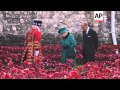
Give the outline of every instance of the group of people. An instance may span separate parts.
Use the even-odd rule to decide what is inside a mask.
[[[41,47],[40,43],[41,43],[42,34],[41,31],[41,27],[42,21],[37,20],[33,20],[33,24],[31,28],[26,34],[26,38],[25,43],[26,49],[24,53],[24,60],[26,60],[30,62],[31,64],[34,61],[35,62],[39,60],[40,61],[42,57]],[[95,53],[98,47],[98,37],[96,31],[95,31],[91,28],[89,26],[87,22],[83,22],[81,26],[83,31],[83,52],[82,50],[83,59],[84,63],[91,62],[89,61],[94,61],[94,59]],[[72,59],[75,66],[76,66],[76,44],[77,44],[74,36],[71,32],[70,34],[69,31],[65,26],[64,28],[60,28],[58,31],[58,34],[60,38],[60,41],[62,45],[62,63],[66,63],[67,59]]]

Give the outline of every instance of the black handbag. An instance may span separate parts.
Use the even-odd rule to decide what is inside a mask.
[[[67,51],[67,57],[70,58],[75,58],[76,56],[76,52],[74,48],[73,48]]]

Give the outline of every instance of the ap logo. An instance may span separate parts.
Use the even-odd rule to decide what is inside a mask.
[[[100,22],[98,21],[103,21],[103,11],[94,11],[94,21]]]

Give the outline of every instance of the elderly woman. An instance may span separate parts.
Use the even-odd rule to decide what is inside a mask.
[[[74,60],[74,64],[76,67],[76,51],[75,47],[76,45],[76,41],[73,34],[69,33],[69,31],[65,28],[61,28],[60,30],[59,28],[58,34],[59,34],[61,39],[60,40],[60,41],[62,45],[62,63],[66,63],[66,60],[69,59],[73,59]]]

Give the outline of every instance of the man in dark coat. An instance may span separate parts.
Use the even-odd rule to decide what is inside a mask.
[[[98,47],[98,37],[96,31],[95,31],[89,27],[87,22],[84,22],[81,26],[83,30],[83,55],[84,63],[92,61],[94,61],[94,59],[95,53]]]

